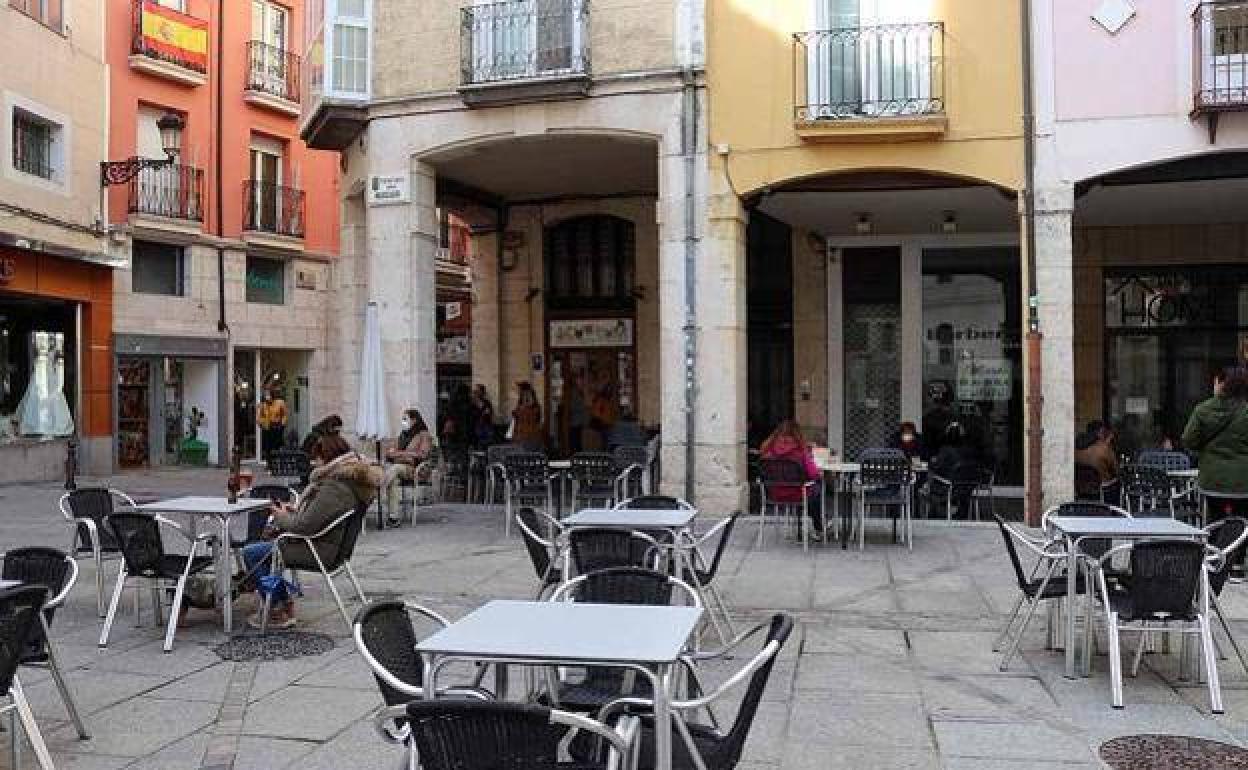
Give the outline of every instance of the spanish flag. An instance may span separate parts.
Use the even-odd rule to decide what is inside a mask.
[[[208,23],[148,0],[142,3],[142,34],[145,47],[163,59],[201,71],[206,71],[208,51]]]

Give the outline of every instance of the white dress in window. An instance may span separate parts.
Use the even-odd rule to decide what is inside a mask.
[[[63,334],[36,331],[32,336],[32,358],[30,379],[25,393],[18,406],[16,417],[21,436],[66,436],[73,432],[74,424],[64,392],[64,361]]]

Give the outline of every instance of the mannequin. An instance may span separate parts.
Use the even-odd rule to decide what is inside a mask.
[[[30,379],[25,393],[18,406],[16,417],[21,436],[66,436],[73,432],[74,424],[64,392],[64,334],[49,332],[34,332],[31,336],[31,349],[32,357]]]

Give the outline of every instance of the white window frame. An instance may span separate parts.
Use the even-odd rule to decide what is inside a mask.
[[[323,35],[324,59],[324,71],[322,87],[323,96],[330,99],[358,102],[367,102],[371,97],[371,89],[373,70],[373,34],[372,23],[373,19],[372,0],[364,0],[365,15],[361,17],[344,15],[339,13],[340,0],[325,0],[326,16]],[[343,26],[365,30],[366,47],[365,64],[365,81],[363,91],[345,91],[334,88],[335,70],[334,31],[338,26]]]
[[[0,118],[4,134],[0,137],[0,149],[3,153],[3,158],[0,162],[5,178],[58,194],[71,195],[72,188],[73,169],[72,165],[73,131],[72,121],[65,115],[14,92],[3,91],[3,114]],[[49,179],[21,171],[13,164],[12,132],[15,116],[19,110],[51,124],[54,128],[50,161],[54,175]]]
[[[1231,97],[1221,98],[1214,86],[1220,86],[1222,91],[1241,91],[1241,96],[1248,95],[1248,54],[1239,54],[1218,56],[1214,52],[1216,27],[1214,15],[1218,12],[1217,6],[1208,7],[1208,12],[1201,13],[1201,43],[1202,47],[1201,66],[1201,90],[1209,92],[1205,98],[1211,103],[1241,103],[1244,99]]]

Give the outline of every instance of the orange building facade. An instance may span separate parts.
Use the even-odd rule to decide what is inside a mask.
[[[108,187],[106,206],[115,249],[128,252],[127,268],[115,271],[112,361],[116,406],[112,415],[116,466],[127,467],[227,462],[230,447],[239,446],[245,459],[261,457],[270,442],[296,440],[335,400],[327,359],[329,295],[333,260],[339,249],[337,154],[309,149],[298,136],[302,69],[295,43],[304,37],[304,0],[260,0],[232,4],[221,18],[222,3],[201,0],[105,0],[107,9],[107,60],[110,66],[109,155],[114,160],[164,157],[158,122],[170,114],[182,120],[181,147],[173,164],[141,170],[132,180]],[[289,416],[282,439],[263,436],[255,418],[257,402],[266,391],[287,401]]]

